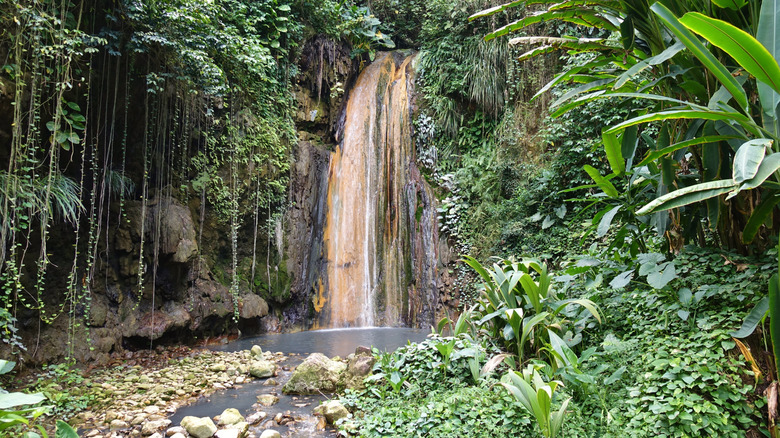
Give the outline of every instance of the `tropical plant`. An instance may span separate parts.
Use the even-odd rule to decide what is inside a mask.
[[[48,434],[41,424],[35,424],[36,420],[49,412],[50,406],[35,406],[47,399],[43,393],[34,393],[30,394],[18,392],[10,393],[0,388],[0,432],[8,433],[10,431],[20,432],[25,428],[30,429],[21,434],[21,438],[47,438]],[[55,438],[79,438],[76,432],[69,424],[57,419]],[[15,367],[15,362],[0,360],[0,375],[9,373]]]
[[[535,418],[539,429],[545,438],[554,438],[559,436],[570,399],[564,400],[557,411],[553,411],[552,402],[556,389],[563,383],[553,380],[546,383],[534,365],[528,365],[520,374],[514,371],[509,371],[502,379],[501,383]]]
[[[490,335],[494,338],[503,340],[508,350],[518,355],[521,364],[529,354],[535,354],[545,343],[547,329],[555,328],[562,334],[568,334],[571,342],[576,343],[579,338],[570,330],[582,330],[582,325],[577,329],[563,312],[572,305],[581,306],[583,310],[574,314],[585,319],[591,316],[601,323],[602,318],[596,304],[587,299],[565,299],[558,294],[552,286],[552,275],[548,272],[546,264],[533,260],[516,261],[507,259],[494,263],[492,267],[486,268],[472,257],[465,256],[464,261],[476,271],[482,279],[477,326],[488,326]]]

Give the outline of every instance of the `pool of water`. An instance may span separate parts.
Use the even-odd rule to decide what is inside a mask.
[[[288,359],[281,363],[282,368],[276,378],[278,385],[270,386],[264,385],[265,379],[255,380],[236,388],[224,390],[203,398],[194,404],[181,408],[170,418],[174,425],[178,425],[184,416],[213,417],[220,414],[227,408],[237,408],[245,417],[259,410],[265,412],[269,418],[273,418],[279,412],[297,419],[290,428],[279,426],[272,427],[289,437],[330,437],[336,435],[332,430],[316,431],[316,418],[311,416],[314,409],[326,396],[289,396],[281,393],[281,388],[291,375],[291,370],[305,359],[310,353],[319,352],[330,357],[339,356],[343,358],[352,353],[359,346],[374,347],[382,351],[391,351],[410,342],[419,342],[425,339],[429,331],[409,328],[351,328],[349,329],[332,329],[280,334],[271,334],[237,340],[228,344],[211,347],[214,351],[233,351],[248,350],[254,345],[260,346],[264,351],[285,353]],[[279,397],[279,403],[269,407],[260,407],[256,405],[258,395],[268,393]]]
[[[348,328],[346,329],[329,329],[280,334],[271,334],[237,340],[228,344],[212,347],[215,351],[233,351],[248,350],[254,345],[259,345],[264,351],[302,354],[309,354],[317,352],[327,355],[328,357],[339,356],[343,358],[355,351],[357,346],[375,347],[381,351],[390,351],[407,344],[407,342],[421,342],[431,331],[411,328]]]

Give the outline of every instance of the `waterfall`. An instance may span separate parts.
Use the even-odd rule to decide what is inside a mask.
[[[317,296],[318,327],[345,327],[392,326],[428,323],[433,320],[433,303],[436,292],[437,235],[434,197],[416,165],[411,126],[410,100],[413,77],[411,65],[414,55],[406,56],[399,52],[378,53],[376,60],[365,68],[358,78],[347,102],[343,141],[331,156],[327,181],[327,209],[323,239],[325,255],[324,279]]]

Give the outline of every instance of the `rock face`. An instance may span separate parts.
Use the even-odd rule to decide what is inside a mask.
[[[210,418],[206,417],[201,418],[190,416],[185,416],[181,422],[181,426],[185,428],[190,435],[195,438],[208,438],[213,436],[217,432],[217,427]]]
[[[282,389],[284,393],[295,394],[316,394],[320,392],[331,393],[339,391],[345,387],[345,372],[348,366],[342,362],[332,360],[319,353],[314,353],[308,357],[299,365],[295,369],[291,377]]]
[[[349,411],[337,400],[330,400],[325,402],[321,405],[314,409],[314,413],[320,415],[324,416],[326,420],[329,424],[333,424],[340,419],[348,417]]]

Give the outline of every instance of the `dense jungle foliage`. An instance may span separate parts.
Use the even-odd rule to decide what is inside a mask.
[[[354,415],[338,424],[344,436],[730,437],[776,436],[780,302],[776,208],[780,198],[780,38],[780,0],[520,1],[505,5],[483,0],[375,0],[367,2],[289,0],[139,1],[1,1],[0,6],[0,93],[3,99],[0,159],[6,164],[0,172],[0,332],[6,348],[25,349],[16,333],[20,309],[33,309],[45,323],[63,314],[74,338],[89,305],[90,289],[111,225],[125,220],[126,203],[141,202],[143,227],[160,228],[146,212],[155,197],[165,195],[212,210],[231,231],[230,286],[235,295],[239,285],[238,232],[244,226],[269,236],[285,204],[292,145],[297,141],[292,90],[304,42],[319,35],[349,44],[353,58],[370,63],[377,51],[397,47],[419,50],[416,77],[418,108],[413,121],[418,162],[439,196],[439,228],[464,260],[449,267],[459,312],[441,321],[430,340],[381,354],[365,389],[341,396]],[[0,429],[33,423],[52,405],[42,394],[0,393]],[[153,298],[156,247],[140,246],[135,299]],[[66,289],[50,303],[44,297],[53,261],[70,263]],[[65,234],[72,236],[67,245],[47,246],[51,233]],[[0,361],[0,375],[10,372],[14,364]]]

